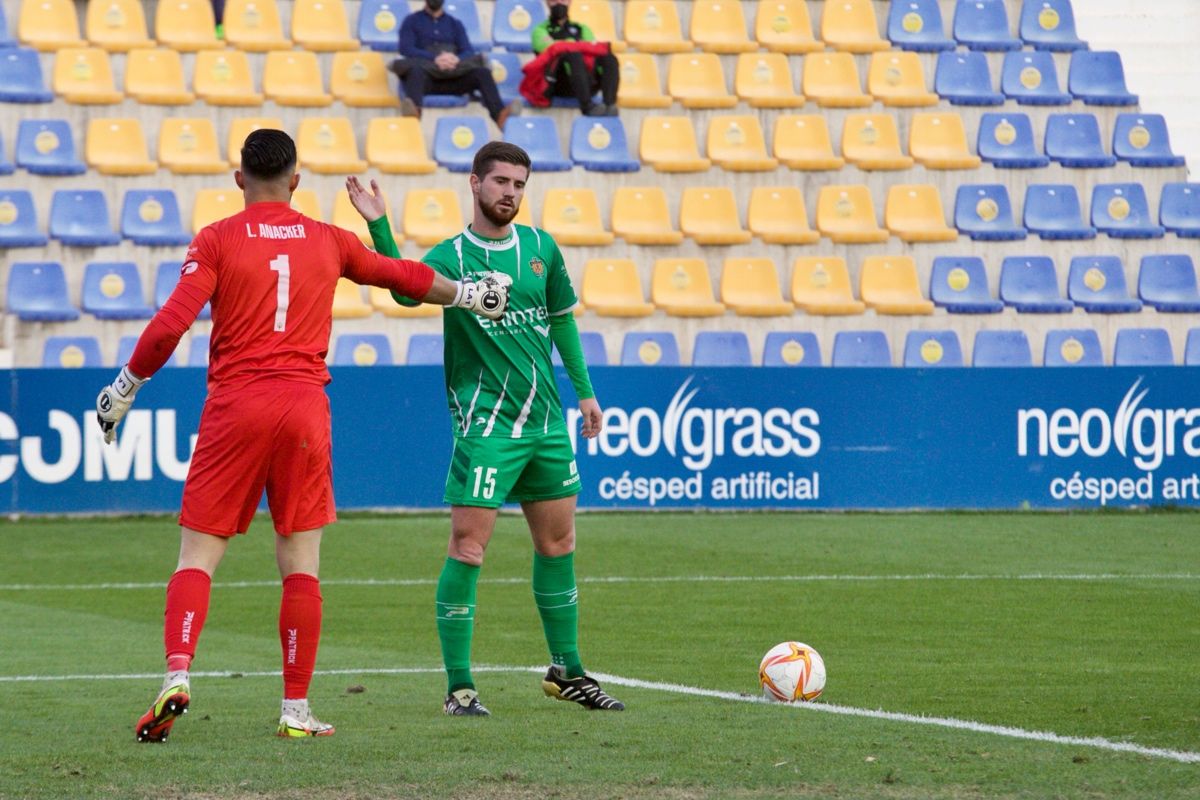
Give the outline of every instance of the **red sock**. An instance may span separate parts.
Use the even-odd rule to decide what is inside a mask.
[[[313,673],[319,641],[322,615],[322,599],[318,577],[301,573],[294,573],[284,578],[279,621],[279,629],[283,659],[284,699],[306,699]]]
[[[194,656],[198,640],[207,615],[212,578],[202,570],[190,568],[177,571],[170,580],[167,587],[164,620],[164,642],[169,671],[187,670]]]

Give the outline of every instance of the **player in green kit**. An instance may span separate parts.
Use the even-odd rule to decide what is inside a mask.
[[[532,587],[553,663],[541,683],[545,694],[592,709],[621,710],[625,708],[585,672],[579,655],[577,592],[573,560],[575,545],[574,515],[580,482],[550,358],[553,346],[557,346],[579,401],[585,439],[598,435],[603,417],[590,383],[573,314],[577,300],[557,244],[544,230],[512,223],[521,203],[531,164],[525,150],[505,142],[489,142],[477,152],[469,179],[474,201],[473,221],[462,233],[435,246],[422,260],[442,275],[456,279],[488,271],[510,277],[509,308],[501,319],[478,322],[472,314],[449,309],[444,316],[446,389],[456,439],[443,500],[451,505],[452,532],[436,595],[437,625],[449,685],[443,709],[449,715],[487,716],[469,669],[478,575],[502,503],[520,502],[534,545]],[[386,255],[398,254],[382,194],[373,180],[369,192],[353,176],[346,181],[350,200],[367,221],[377,251]]]

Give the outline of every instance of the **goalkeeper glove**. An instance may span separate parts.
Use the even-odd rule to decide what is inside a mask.
[[[115,439],[115,429],[128,411],[138,390],[147,379],[137,378],[125,365],[112,384],[102,389],[97,398],[96,405],[98,422],[104,434],[104,443],[112,443]]]
[[[478,315],[494,320],[502,318],[507,308],[512,280],[507,274],[496,272],[487,272],[477,279],[467,276],[458,284],[458,291],[452,306],[466,309]]]

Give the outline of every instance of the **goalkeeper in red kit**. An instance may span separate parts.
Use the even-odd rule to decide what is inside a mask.
[[[312,714],[307,701],[320,635],[322,608],[318,571],[322,528],[336,519],[332,482],[330,406],[323,386],[331,380],[325,362],[332,323],[332,300],[338,278],[383,287],[429,303],[457,306],[489,318],[499,318],[507,307],[509,278],[490,274],[459,281],[446,279],[421,262],[383,257],[367,249],[352,233],[305,217],[289,206],[298,181],[295,144],[285,132],[261,129],[247,136],[235,180],[244,193],[245,211],[203,228],[188,249],[177,288],[140,337],[129,362],[97,398],[97,413],[106,441],[111,443],[139,388],[162,367],[205,304],[211,302],[212,320],[207,398],[182,499],[180,552],[177,569],[167,585],[164,632],[167,672],[161,692],[136,725],[136,738],[145,742],[165,742],[176,718],[187,710],[191,698],[189,670],[208,612],[211,579],[233,535],[246,532],[265,489],[275,531],[276,554],[282,582],[279,630],[283,656],[283,700],[278,732],[282,736],[325,736],[335,731]]]

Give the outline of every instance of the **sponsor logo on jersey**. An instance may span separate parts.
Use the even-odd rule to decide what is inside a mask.
[[[541,277],[545,274],[545,266],[543,261],[535,256],[529,260],[529,266],[534,275]]]

